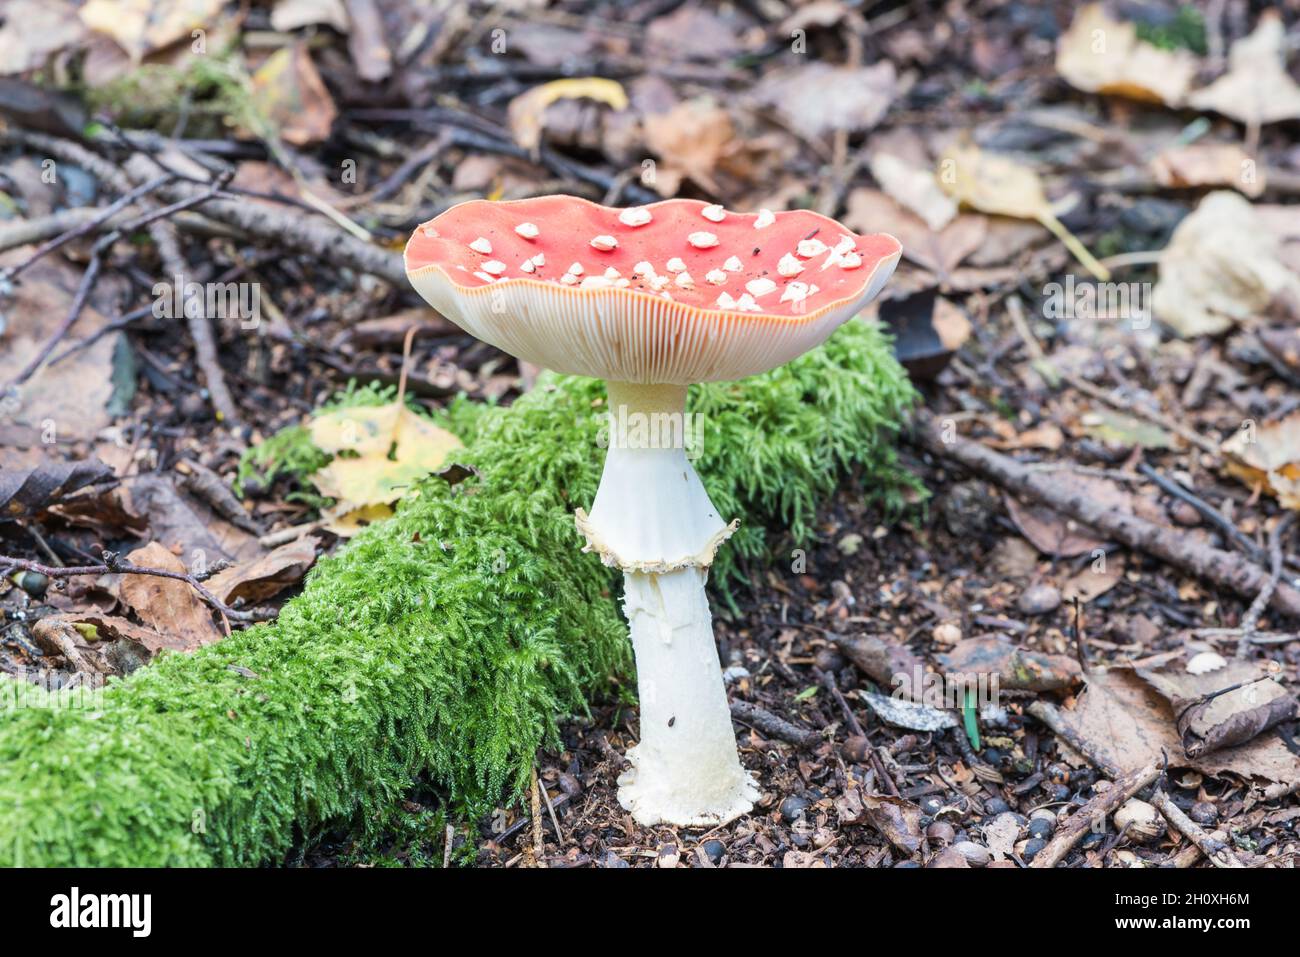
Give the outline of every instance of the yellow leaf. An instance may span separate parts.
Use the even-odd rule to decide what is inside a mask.
[[[393,403],[382,406],[339,409],[317,415],[309,425],[313,441],[321,450],[334,454],[334,460],[310,477],[319,492],[337,500],[336,507],[326,516],[332,530],[339,534],[355,533],[361,520],[369,522],[392,513],[388,507],[406,494],[418,480],[443,466],[449,454],[463,445],[456,436],[412,412],[403,404]]]
[[[623,87],[617,81],[596,77],[557,79],[531,89],[512,100],[508,108],[508,122],[515,139],[520,146],[531,151],[539,145],[543,127],[542,117],[548,106],[561,99],[590,99],[607,105],[618,111],[628,109],[629,100]]]
[[[1280,504],[1289,509],[1300,510],[1300,411],[1279,420],[1256,427],[1252,425],[1241,429],[1222,445],[1227,471],[1250,486],[1263,485],[1264,489],[1275,496]]]
[[[1074,87],[1083,91],[1124,96],[1131,99],[1177,106],[1185,99],[1197,67],[1195,58],[1184,50],[1163,50],[1137,38],[1135,26],[1130,23],[1112,20],[1100,4],[1094,3],[1080,10],[1067,32],[1058,41],[1056,67],[1061,76]]]
[[[1100,281],[1109,281],[1110,273],[1055,217],[1039,176],[1031,169],[998,154],[984,152],[976,145],[958,141],[951,146],[939,160],[938,179],[943,191],[968,206],[982,212],[1038,221],[1060,239],[1085,268]]]

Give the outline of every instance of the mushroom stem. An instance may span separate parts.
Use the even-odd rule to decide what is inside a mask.
[[[609,451],[590,518],[578,510],[578,526],[606,563],[623,569],[625,577],[624,607],[636,656],[641,714],[640,742],[627,753],[633,767],[619,778],[619,801],[643,825],[662,823],[686,826],[722,824],[751,811],[758,788],[740,764],[704,587],[716,548],[735,528],[720,519],[687,455],[700,449],[700,422],[685,413],[686,386],[609,383]]]

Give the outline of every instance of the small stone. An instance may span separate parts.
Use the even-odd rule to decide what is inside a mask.
[[[1010,807],[1006,800],[1000,797],[995,796],[985,802],[985,806],[986,814],[992,817],[1010,811]]]
[[[922,799],[919,806],[924,814],[932,817],[937,814],[944,806],[944,802],[936,796],[931,795]]]
[[[747,668],[738,665],[734,665],[727,668],[723,671],[724,684],[732,684],[751,677],[751,674]]]
[[[1046,845],[1046,839],[1035,837],[1023,843],[1024,845],[1019,854],[1024,862],[1029,863]]]
[[[968,864],[973,867],[984,867],[991,860],[991,853],[988,848],[970,841],[960,841],[953,845],[953,849],[957,850],[965,859]]]
[[[845,666],[846,658],[833,648],[824,647],[819,649],[814,656],[814,666],[820,670],[828,672],[837,672]]]
[[[720,864],[727,848],[720,840],[712,839],[704,842],[701,846],[701,849],[710,862],[716,865]]]
[[[581,794],[584,788],[578,778],[571,774],[564,773],[559,776],[558,784],[562,792],[572,798]]]
[[[1127,829],[1126,836],[1139,843],[1149,843],[1162,837],[1166,830],[1164,819],[1154,806],[1133,797],[1116,811],[1114,817],[1114,824],[1117,830]]]
[[[1029,821],[1028,830],[1029,835],[1033,838],[1045,840],[1051,836],[1054,830],[1054,822],[1044,817],[1034,817]]]
[[[1083,850],[1090,850],[1098,848],[1102,843],[1104,839],[1103,833],[1099,831],[1090,831],[1079,843],[1079,847]]]
[[[33,571],[23,570],[15,576],[17,585],[32,598],[39,599],[45,595],[48,587],[49,581],[45,575]]]
[[[1021,594],[1017,602],[1017,606],[1022,613],[1029,615],[1040,615],[1050,613],[1060,607],[1062,599],[1060,592],[1056,587],[1048,583],[1041,582],[1029,586]]]
[[[865,736],[855,735],[848,738],[841,747],[841,752],[846,761],[852,764],[863,764],[868,760],[871,752],[871,744]]]
[[[926,830],[926,834],[928,838],[932,843],[946,845],[953,843],[955,836],[955,831],[951,824],[945,821],[935,821],[930,824]]]
[[[1196,801],[1188,812],[1188,816],[1197,824],[1208,827],[1215,825],[1218,821],[1218,810],[1214,804],[1204,801]]]
[[[792,823],[803,818],[811,805],[807,799],[797,795],[792,795],[781,801],[780,810],[782,818],[788,823]]]
[[[625,869],[630,867],[629,863],[610,849],[601,860],[600,866],[604,868]]]
[[[926,866],[930,868],[940,869],[945,868],[969,868],[970,866],[965,857],[954,845],[941,850]]]
[[[937,644],[944,646],[953,646],[962,640],[962,631],[959,625],[952,622],[944,622],[933,628],[932,637]]]
[[[677,867],[680,860],[680,852],[677,844],[663,844],[658,849],[657,867],[671,869]]]
[[[1179,499],[1171,503],[1167,508],[1167,512],[1175,524],[1186,527],[1195,527],[1201,524],[1202,519],[1200,513],[1189,503]]]

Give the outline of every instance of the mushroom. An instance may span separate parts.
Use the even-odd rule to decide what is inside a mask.
[[[415,288],[433,307],[471,334],[524,361],[565,373],[600,378],[607,382],[608,447],[602,476],[590,513],[576,508],[575,522],[589,549],[624,574],[624,603],[638,669],[641,741],[627,753],[632,768],[619,778],[619,801],[643,825],[703,826],[724,823],[751,811],[758,787],[739,761],[704,585],[716,551],[738,524],[719,515],[692,465],[694,422],[686,412],[687,389],[692,383],[740,379],[782,365],[818,345],[876,295],[896,267],[902,247],[891,235],[856,235],[830,219],[808,211],[724,215],[698,201],[678,199],[651,204],[633,215],[570,196],[546,196],[511,202],[470,201],[448,210],[415,231],[405,250],[406,273]],[[859,258],[851,269],[836,261],[787,296],[791,260],[808,265],[812,250]],[[491,246],[493,263],[533,262],[533,271],[510,268],[494,275],[475,244],[481,237]],[[616,281],[575,282],[585,260],[590,272],[620,276]]]

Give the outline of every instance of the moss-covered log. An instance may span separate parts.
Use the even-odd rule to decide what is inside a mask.
[[[425,772],[464,814],[520,792],[537,747],[558,740],[558,722],[630,670],[630,654],[613,576],[593,555],[581,553],[572,508],[592,501],[600,471],[603,385],[590,380],[548,377],[511,407],[476,414],[473,440],[463,457],[480,475],[454,487],[431,477],[390,521],[371,528],[313,571],[302,595],[288,603],[278,619],[188,655],[170,655],[106,689],[94,709],[41,706],[9,679],[0,680],[0,865],[249,865],[272,859],[291,845],[295,831],[346,818],[370,821]],[[897,469],[890,444],[911,390],[878,330],[853,321],[819,350],[759,378],[693,388],[690,408],[707,416],[699,473],[721,514],[743,518],[742,530],[722,553],[714,574],[718,594],[736,579],[737,561],[766,554],[765,526],[805,542],[817,505],[852,468],[870,494],[896,497],[909,480]]]

